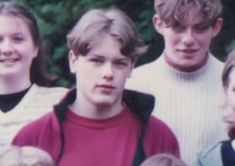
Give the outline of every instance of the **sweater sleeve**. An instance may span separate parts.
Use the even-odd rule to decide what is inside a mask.
[[[50,127],[48,126],[51,126],[50,123],[53,118],[52,119],[53,114],[52,116],[53,113],[48,113],[40,118],[28,124],[21,129],[15,136],[12,141],[13,146],[14,145],[21,146],[29,145],[30,146],[38,146],[39,143],[42,138],[42,137]]]
[[[160,153],[164,153],[171,154],[177,157],[180,157],[179,147],[177,139],[169,127],[164,123],[158,119],[154,117],[150,117],[148,125],[146,129],[146,131],[144,141],[144,145],[145,151],[147,156],[150,156],[154,154]]]

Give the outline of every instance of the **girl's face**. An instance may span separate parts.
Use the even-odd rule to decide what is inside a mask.
[[[38,52],[38,48],[34,43],[29,29],[25,21],[20,18],[17,17],[1,15],[0,18],[0,74],[0,78],[13,78],[30,79],[30,70],[32,62],[33,59],[37,56]]]

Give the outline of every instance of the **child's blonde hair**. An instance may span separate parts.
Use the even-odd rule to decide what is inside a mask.
[[[141,165],[142,166],[187,166],[181,159],[177,158],[174,156],[170,154],[158,154],[154,155],[146,159]]]
[[[31,166],[35,165],[40,166],[55,166],[52,159],[50,155],[44,151],[34,147],[26,146],[22,147],[14,146],[9,146],[5,147],[1,147],[0,150],[0,165],[3,166]]]

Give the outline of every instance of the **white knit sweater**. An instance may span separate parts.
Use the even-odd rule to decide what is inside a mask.
[[[161,55],[158,59],[151,63],[138,68],[134,70],[131,77],[127,82],[126,86],[128,89],[132,89],[153,94],[156,98],[155,107],[153,114],[161,119],[168,124],[175,134],[179,142],[181,152],[181,156],[184,161],[190,165],[196,160],[196,154],[203,149],[211,145],[226,136],[224,129],[219,108],[223,101],[223,92],[221,80],[221,75],[223,67],[223,63],[219,61],[212,55],[209,56],[207,64],[199,70],[192,72],[182,72],[174,69],[167,64],[165,62],[163,55]]]
[[[64,96],[67,91],[67,89],[58,87],[52,88],[40,87],[34,84],[32,86],[22,99],[19,104],[10,111],[6,113],[0,111],[0,148],[4,145],[10,144],[14,136],[19,130],[21,128],[28,123],[32,121],[46,113],[53,110],[52,109],[53,105],[57,103],[61,100],[62,96]]]

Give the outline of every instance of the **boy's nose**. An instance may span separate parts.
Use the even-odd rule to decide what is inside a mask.
[[[102,75],[103,73],[103,78],[107,79],[108,80],[112,80],[114,76],[114,72],[113,69],[114,71],[112,64],[107,64],[103,66],[103,71]]]
[[[192,30],[190,29],[188,30],[186,30],[183,36],[183,43],[188,47],[192,46],[194,43],[194,35]]]

